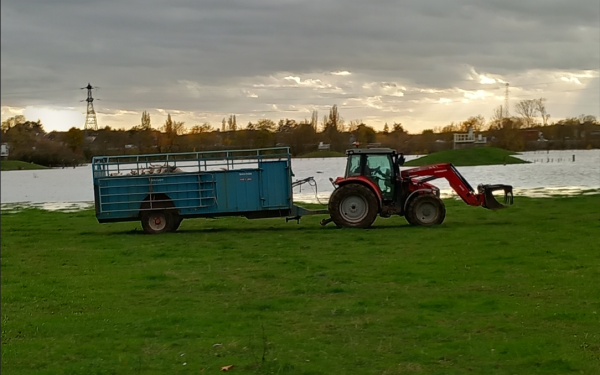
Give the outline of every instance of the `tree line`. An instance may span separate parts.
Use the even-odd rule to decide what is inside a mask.
[[[501,106],[495,109],[489,120],[480,115],[470,117],[463,121],[425,130],[418,134],[410,134],[401,123],[385,124],[382,130],[378,131],[361,120],[345,121],[334,104],[319,124],[317,111],[312,111],[311,118],[298,121],[287,118],[276,121],[265,118],[239,126],[235,114],[223,119],[219,127],[215,128],[209,123],[198,124],[187,128],[184,122],[176,121],[169,114],[164,124],[156,128],[152,126],[150,114],[144,111],[138,124],[129,129],[113,129],[107,126],[96,131],[85,132],[74,127],[65,132],[54,131],[47,133],[39,120],[35,122],[27,120],[24,116],[16,116],[1,122],[2,141],[9,144],[11,158],[51,166],[72,165],[90,161],[93,156],[102,155],[180,152],[193,152],[226,149],[240,149],[282,146],[290,147],[292,155],[300,156],[317,150],[319,143],[329,145],[331,151],[344,152],[347,148],[372,146],[393,148],[408,154],[424,154],[453,147],[453,138],[455,133],[467,133],[469,129],[486,137],[489,145],[515,151],[545,148],[600,148],[600,124],[594,116],[583,115],[552,122],[545,106],[545,99],[525,100],[516,104],[514,116]]]

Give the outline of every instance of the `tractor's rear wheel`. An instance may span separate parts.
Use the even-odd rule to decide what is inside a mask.
[[[420,195],[412,199],[409,204],[406,216],[407,221],[412,225],[429,226],[441,224],[444,221],[446,212],[445,206],[442,200],[435,196],[430,194],[423,194],[425,195]]]
[[[143,230],[148,234],[158,234],[170,231],[173,226],[173,216],[166,210],[154,210],[152,211],[143,211],[141,214],[141,222]]]
[[[375,220],[378,213],[378,203],[375,194],[368,188],[359,184],[349,184],[337,188],[333,193],[329,201],[329,212],[334,223],[339,227],[364,228],[369,228]]]

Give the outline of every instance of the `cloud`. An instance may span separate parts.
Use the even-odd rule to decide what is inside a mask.
[[[488,77],[487,77],[484,75],[480,75],[480,79],[479,83],[484,84],[492,84],[497,82],[496,79]]]
[[[567,82],[573,82],[571,83],[581,84],[581,83],[577,77],[561,77],[561,80]]]
[[[259,96],[255,93],[251,91],[247,90],[242,90],[242,92],[246,97],[253,98],[258,98]]]
[[[495,94],[471,99],[478,103],[465,103],[465,112],[490,111],[503,95],[504,83],[509,82],[511,91],[523,96],[534,93],[550,98],[575,85],[585,88],[597,77],[600,58],[599,8],[596,0],[577,0],[577,7],[565,0],[513,0],[383,1],[333,0],[325,2],[313,0],[259,0],[251,1],[187,0],[125,1],[110,0],[83,4],[73,0],[3,0],[0,16],[2,65],[1,64],[2,107],[21,108],[30,106],[85,109],[85,92],[79,88],[90,82],[101,87],[94,94],[109,111],[127,110],[160,114],[159,108],[182,111],[191,121],[202,114],[206,121],[216,122],[230,113],[251,116],[255,111],[291,108],[288,106],[321,108],[346,102],[363,108],[339,108],[353,116],[372,119],[375,125],[392,120],[390,113],[405,113],[411,97],[421,104],[424,97],[438,104],[441,97],[460,102],[467,97],[461,90],[472,92],[480,90]],[[462,116],[464,112],[429,112],[429,107],[415,107],[412,127],[419,128],[419,121],[445,121],[450,116]],[[579,99],[577,104],[598,112],[597,98]],[[562,110],[554,110],[553,117],[559,118]],[[270,112],[276,120],[278,112]]]
[[[22,115],[24,111],[24,108],[6,106],[2,106],[1,109],[1,115],[3,120],[12,117],[19,115]]]

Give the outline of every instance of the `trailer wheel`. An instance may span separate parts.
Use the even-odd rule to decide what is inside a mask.
[[[423,194],[425,195],[420,195],[411,200],[409,204],[406,216],[407,221],[412,225],[429,226],[441,224],[444,221],[446,212],[445,206],[442,200],[435,196],[430,194]]]
[[[176,214],[172,214],[172,218],[171,222],[172,222],[171,226],[168,231],[171,232],[176,232],[180,225],[183,220],[180,216],[175,213]]]
[[[150,234],[158,234],[163,233],[169,231],[173,226],[173,218],[172,214],[165,210],[156,210],[152,211],[145,211],[141,213],[141,221],[142,227],[145,233]]]
[[[378,203],[375,194],[368,188],[359,184],[349,184],[340,187],[334,191],[329,201],[329,212],[334,223],[339,227],[365,228],[369,228],[375,220],[378,213]]]

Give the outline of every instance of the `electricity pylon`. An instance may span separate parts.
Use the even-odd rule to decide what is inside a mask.
[[[94,99],[92,96],[92,92],[93,88],[90,83],[85,87],[80,89],[87,89],[87,99],[85,100],[87,103],[87,111],[86,118],[84,126],[84,131],[87,137],[88,131],[96,132],[98,129],[97,119],[93,104]]]

